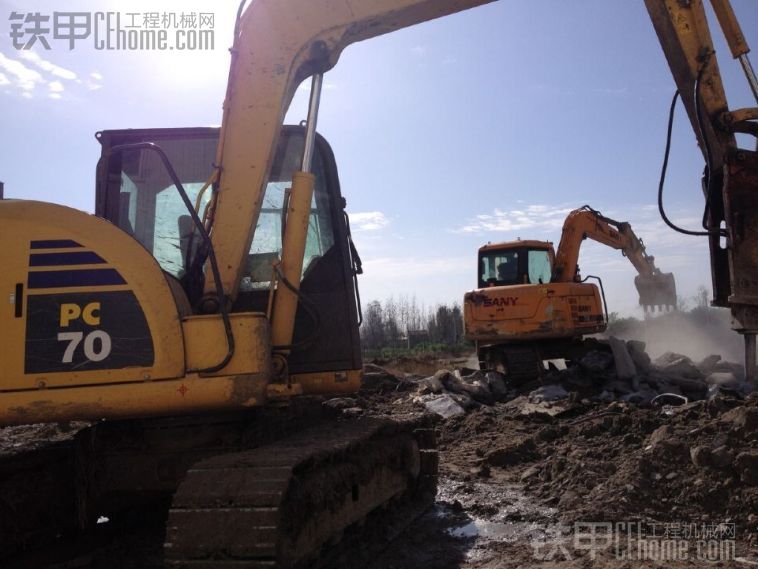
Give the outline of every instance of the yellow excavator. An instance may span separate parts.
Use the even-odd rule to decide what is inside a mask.
[[[578,262],[581,244],[588,238],[620,251],[638,271],[635,281],[640,303],[646,311],[675,309],[677,302],[674,275],[660,271],[629,223],[616,221],[587,206],[569,212],[564,223],[560,242],[556,253],[551,242],[530,240],[488,244],[480,248],[478,254],[478,288],[464,295],[464,330],[466,339],[474,343],[483,369],[503,370],[513,384],[537,378],[543,370],[543,360],[556,359],[576,360],[598,345],[583,341],[584,335],[602,332],[606,329],[607,315],[602,280],[594,275],[582,279],[579,273]],[[598,280],[600,286],[585,282],[589,277]]]
[[[168,500],[164,554],[168,564],[177,567],[296,567],[317,559],[328,566],[323,550],[355,526],[391,515],[407,519],[431,503],[435,490],[436,456],[427,423],[420,419],[340,421],[320,419],[304,395],[351,393],[360,387],[359,314],[355,283],[360,264],[351,242],[333,154],[315,131],[322,78],[349,44],[483,4],[485,0],[257,0],[239,10],[221,129],[112,130],[99,133],[103,153],[97,169],[96,216],[53,204],[14,200],[0,201],[1,260],[0,287],[8,299],[1,317],[0,424],[8,425],[88,420],[69,440],[64,437],[0,454],[0,556],[91,524]],[[758,300],[758,158],[753,150],[738,149],[735,132],[755,134],[756,109],[728,109],[701,0],[644,0],[707,159],[705,233],[711,240],[716,304],[730,306],[754,356]],[[725,0],[714,1],[723,27],[757,94],[758,84],[746,58],[747,48]],[[300,82],[312,77],[309,115],[304,127],[282,127],[283,117]]]

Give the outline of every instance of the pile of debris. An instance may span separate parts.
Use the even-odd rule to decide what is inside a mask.
[[[712,398],[720,393],[746,397],[755,387],[745,380],[744,367],[740,364],[721,360],[720,355],[710,355],[697,364],[686,356],[668,352],[653,361],[646,352],[644,342],[610,339],[599,343],[600,349],[590,351],[577,362],[566,367],[562,362],[548,362],[548,367],[540,379],[518,386],[509,385],[507,377],[496,371],[441,370],[429,377],[419,377],[407,374],[397,377],[376,366],[367,366],[365,389],[404,391],[413,403],[447,419],[465,414],[483,405],[490,406],[498,402],[508,402],[507,406],[526,414],[538,412],[555,415],[580,401],[597,403],[626,402],[642,407],[668,404],[677,405]]]
[[[356,397],[328,401],[348,414],[384,414],[428,410],[444,418],[439,423],[440,477],[453,487],[451,508],[460,507],[459,496],[466,495],[466,515],[498,526],[516,524],[571,526],[573,522],[644,522],[646,526],[675,531],[715,524],[737,536],[740,549],[758,547],[758,392],[746,381],[743,367],[714,355],[697,362],[681,354],[667,353],[652,361],[641,342],[611,340],[567,367],[552,361],[539,380],[516,386],[500,373],[469,370],[441,370],[428,377],[390,372],[377,366],[366,366],[364,387]],[[510,495],[522,495],[540,508],[520,508],[510,503]],[[494,505],[487,489],[497,489],[500,503]]]

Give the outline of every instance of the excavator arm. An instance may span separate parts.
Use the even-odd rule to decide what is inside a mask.
[[[746,372],[749,378],[756,378],[756,334],[758,330],[758,212],[758,155],[755,148],[739,148],[735,134],[741,133],[758,136],[758,108],[730,109],[724,91],[707,19],[703,0],[644,0],[647,8],[706,162],[702,182],[705,198],[704,231],[699,233],[709,238],[714,305],[731,308],[734,329],[744,335]],[[758,81],[747,56],[749,48],[728,0],[710,0],[733,57],[739,60],[754,98],[758,101]]]
[[[647,254],[644,244],[633,231],[629,223],[616,221],[604,216],[588,206],[570,212],[564,223],[561,238],[557,252],[553,275],[553,282],[574,282],[577,278],[577,266],[581,245],[585,238],[589,238],[614,249],[620,250],[630,261],[638,272],[635,282],[640,298],[640,304],[647,310],[670,308],[675,308],[677,303],[674,276],[670,273],[662,273],[655,265],[653,257]]]

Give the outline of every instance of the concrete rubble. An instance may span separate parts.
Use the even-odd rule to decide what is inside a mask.
[[[398,377],[375,365],[367,364],[365,372],[364,387],[375,390],[404,392],[416,407],[421,407],[446,419],[464,414],[482,406],[492,406],[501,402],[508,402],[508,408],[522,414],[540,414],[554,416],[579,401],[599,403],[624,402],[640,407],[676,405],[712,398],[723,392],[745,397],[755,388],[745,380],[744,368],[741,364],[724,361],[716,354],[708,356],[698,363],[685,355],[667,352],[652,361],[643,342],[633,340],[627,341],[612,337],[598,342],[598,349],[589,351],[577,362],[562,366],[549,365],[542,377],[517,388],[510,386],[506,375],[495,371],[484,372],[471,369],[442,369],[427,378],[408,374]],[[329,404],[336,408],[350,409],[355,414],[355,405],[345,403],[341,399]]]

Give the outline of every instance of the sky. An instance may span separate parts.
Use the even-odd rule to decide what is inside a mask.
[[[476,250],[483,244],[520,238],[559,241],[563,219],[569,210],[589,204],[611,218],[630,222],[662,270],[674,272],[680,297],[690,300],[701,286],[711,287],[707,240],[675,233],[663,224],[655,207],[669,105],[675,86],[642,0],[504,0],[350,46],[326,77],[317,127],[334,149],[356,243],[365,264],[360,283],[363,302],[407,294],[426,306],[462,301],[464,292],[476,287]],[[5,182],[5,197],[49,201],[93,211],[95,167],[100,151],[94,132],[106,129],[219,125],[226,82],[236,1],[101,1],[1,0],[0,5],[0,179]],[[110,51],[94,49],[92,40],[79,40],[71,50],[67,41],[49,39],[50,51],[38,44],[28,51],[14,49],[9,33],[11,12],[51,14],[56,10],[69,12],[170,13],[214,13],[214,48],[206,51]],[[698,230],[704,202],[699,184],[704,161],[682,107],[676,116],[665,198],[668,215],[682,226]],[[621,253],[587,241],[579,260],[582,273],[602,276],[610,311],[641,317],[633,282],[635,271]],[[755,105],[738,64],[731,59],[713,18],[715,44],[731,108]],[[758,47],[758,6],[754,0],[731,0],[749,44]],[[287,122],[295,124],[306,117],[308,89],[303,85],[289,109]]]

